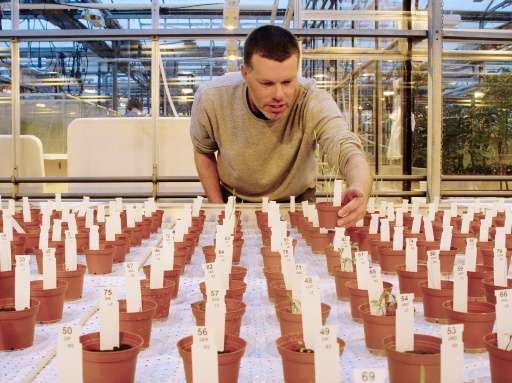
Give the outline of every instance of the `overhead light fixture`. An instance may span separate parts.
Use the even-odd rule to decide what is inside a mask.
[[[43,103],[36,103],[36,107],[40,108],[44,108],[47,106]]]
[[[191,88],[183,88],[182,90],[181,88],[181,93],[186,94],[191,94],[193,93],[193,89]]]
[[[485,95],[486,94],[480,91],[475,91],[474,94],[475,99],[480,99],[484,97]]]
[[[92,94],[96,94],[97,92],[97,90],[96,89],[86,88],[85,90],[84,88],[84,93]]]
[[[383,91],[383,95],[387,97],[392,96],[395,94],[394,91]]]
[[[223,15],[223,24],[226,29],[232,30],[239,27],[239,0],[225,0],[224,4]]]

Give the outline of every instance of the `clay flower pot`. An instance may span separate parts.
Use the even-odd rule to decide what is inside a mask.
[[[157,306],[156,302],[148,299],[142,299],[142,311],[138,312],[128,313],[126,300],[119,300],[119,327],[120,331],[139,335],[143,339],[143,343],[142,347],[145,348],[149,347],[150,343],[152,324],[152,320],[156,312]]]
[[[331,243],[329,239],[329,237],[327,233],[322,233],[319,231],[315,231],[311,236],[311,243],[310,243],[312,251],[316,254],[325,252],[325,249],[329,247]]]
[[[276,307],[277,316],[279,321],[281,331],[281,335],[285,335],[298,334],[301,336],[303,335],[302,320],[302,314],[294,314],[291,309],[291,305],[285,302],[278,305]],[[322,303],[321,308],[322,324],[325,324],[330,312],[331,308],[328,304]]]
[[[406,271],[405,265],[402,265],[397,268],[398,279],[399,281],[399,287],[400,293],[414,293],[414,300],[419,302],[423,300],[423,291],[418,283],[423,282],[428,280],[428,276],[427,267],[424,265],[417,265],[417,272],[412,272]]]
[[[226,334],[224,344],[224,350],[222,353],[218,353],[218,381],[224,383],[236,383],[238,379],[241,359],[245,353],[246,343],[242,338]],[[178,341],[177,345],[179,353],[183,360],[186,380],[187,383],[193,383],[192,376],[192,354],[191,349],[193,340],[191,335]]]
[[[357,280],[350,280],[345,284],[349,291],[350,303],[352,319],[357,322],[362,322],[362,317],[359,310],[359,306],[365,304],[369,304],[368,290],[360,289],[357,288]],[[388,282],[383,282],[383,286],[385,290],[391,291],[393,285]]]
[[[486,266],[481,265],[477,265],[475,272],[469,271],[467,272],[468,278],[468,296],[474,300],[478,300],[485,301],[485,292],[484,287],[482,283],[484,279],[488,279],[493,277],[493,268]]]
[[[359,310],[363,319],[366,346],[369,351],[378,355],[385,355],[384,339],[395,332],[396,317],[394,312],[392,315],[386,315],[380,316],[371,314],[369,304],[364,304],[359,306]]]
[[[341,263],[340,252],[338,251],[333,250],[332,246],[330,246],[325,249],[325,251],[327,268],[328,274],[334,276],[335,274],[336,269],[340,269]]]
[[[508,383],[512,374],[512,351],[508,351],[497,348],[497,333],[489,333],[484,338],[484,342],[489,354],[491,377],[492,383]]]
[[[86,261],[88,273],[93,274],[108,274],[112,272],[112,266],[114,258],[114,248],[111,246],[100,246],[100,250],[85,250]]]
[[[244,280],[247,274],[247,268],[240,266],[232,266],[230,275],[230,279],[234,280],[238,280],[242,282],[244,282]]]
[[[43,274],[43,251],[40,249],[34,249],[34,253],[36,258],[37,271],[39,274]],[[55,252],[56,264],[59,265],[63,265],[65,262],[65,257],[64,248],[62,247],[57,247]]]
[[[346,282],[351,281],[356,281],[357,277],[356,275],[356,271],[350,272],[341,271],[341,267],[337,267],[334,271],[335,283],[337,296],[339,300],[344,301],[349,301],[350,295],[347,285],[346,287]]]
[[[440,247],[440,242],[435,240],[433,241],[427,241],[423,239],[418,239],[417,243],[418,255],[418,262],[425,263],[427,262],[427,251],[432,250],[438,250]]]
[[[172,270],[164,270],[164,279],[172,281],[174,284],[173,290],[171,294],[171,299],[175,299],[179,291],[180,281],[180,277],[182,273],[182,270],[180,266],[178,266]],[[151,265],[143,265],[143,271],[148,282],[150,279],[150,275]]]
[[[484,279],[482,282],[484,288],[486,301],[489,303],[496,304],[496,300],[495,293],[496,290],[508,289],[512,289],[512,278],[507,279],[507,287],[503,287],[494,285],[493,279],[492,277],[488,279]]]
[[[302,213],[303,212],[297,212],[299,211],[293,212],[289,211],[288,214],[289,212],[290,223],[291,227],[296,228],[298,227],[298,222]]]
[[[453,282],[442,280],[441,283],[441,289],[436,289],[428,288],[428,281],[420,282],[420,287],[423,293],[423,297],[424,317],[426,321],[436,323],[448,323],[448,314],[446,310],[443,306],[443,303],[447,300],[451,299],[453,295]]]
[[[167,318],[169,314],[170,305],[171,297],[172,293],[175,288],[175,283],[170,280],[164,279],[163,288],[151,289],[149,280],[141,280],[141,294],[143,299],[149,299],[154,301],[157,303],[157,307],[156,312],[153,319],[158,320],[162,320]]]
[[[342,206],[333,206],[332,202],[321,202],[316,204],[316,208],[318,212],[319,223],[321,227],[330,228],[334,228],[337,226],[337,222],[339,218],[338,213]]]
[[[464,350],[467,352],[485,352],[485,344],[483,340],[484,336],[492,331],[496,315],[495,308],[493,304],[482,302],[468,301],[468,313],[455,311],[452,308],[453,302],[449,300],[443,303],[443,307],[447,310],[449,321],[451,323],[463,323],[464,325],[463,339],[464,345]]]
[[[265,269],[272,269],[281,271],[281,257],[279,252],[276,252],[270,251],[270,246],[264,246],[261,248],[261,252],[263,257],[263,264]]]
[[[284,280],[278,280],[270,283],[271,295],[272,293],[274,305],[277,305],[286,303],[291,304],[292,300],[292,294],[291,290],[287,290]],[[276,313],[277,315],[277,310]]]
[[[268,294],[270,302],[274,302],[274,298],[273,291],[271,288],[272,283],[278,281],[282,281],[284,284],[284,277],[280,270],[281,269],[274,269],[268,270],[264,269],[264,274],[266,279],[267,289]]]
[[[229,299],[225,299],[226,308],[225,325],[225,334],[233,335],[238,337],[240,333],[240,329],[243,316],[245,314],[246,306],[242,301]],[[205,326],[205,319],[206,301],[201,301],[195,302],[191,304],[192,312],[195,318],[197,326]]]
[[[15,275],[14,266],[12,266],[12,270],[8,271],[0,272],[0,299],[7,298],[14,298],[14,287],[15,283],[14,278]]]
[[[314,352],[300,352],[306,348],[302,336],[295,334],[291,335],[282,336],[276,340],[277,347],[282,359],[284,382],[287,383],[308,383],[315,382]],[[341,355],[344,349],[345,345],[344,341],[340,338],[338,338],[339,354]]]
[[[61,280],[57,280],[57,287],[54,289],[43,290],[43,280],[37,280],[35,281],[31,281],[30,286],[30,294],[41,303],[36,319],[37,322],[42,323],[52,323],[60,321],[62,318],[65,293],[68,285],[66,281]]]
[[[398,267],[405,264],[405,250],[393,250],[391,246],[380,247],[380,264],[382,272],[390,274],[396,274]]]
[[[482,248],[483,264],[484,266],[493,267],[494,267],[494,252],[493,247],[488,247],[490,248]],[[509,265],[511,260],[512,252],[509,248],[507,248],[506,255],[507,266],[508,265]]]
[[[120,332],[120,345],[119,350],[105,351],[100,351],[100,336],[99,332],[95,332],[80,336],[80,342],[82,345],[83,353],[82,357],[83,361],[83,383],[94,383],[104,381],[108,377],[108,383],[128,383],[134,381],[137,361],[137,356],[142,347],[144,341],[141,336],[132,333]]]
[[[440,356],[441,338],[424,335],[414,334],[414,352],[398,352],[395,348],[395,336],[385,338],[384,341],[388,362],[389,380],[394,383],[400,383],[421,382],[422,369],[423,367],[425,383],[440,383]]]
[[[229,299],[233,299],[243,301],[243,296],[246,290],[247,284],[239,280],[229,279],[229,288],[226,292],[225,298]],[[201,282],[199,286],[204,300],[206,300],[206,287],[205,282]]]
[[[0,351],[22,349],[32,346],[34,340],[36,317],[41,303],[36,299],[30,298],[30,308],[19,311],[15,311],[15,305],[14,298],[5,298],[0,300]]]
[[[81,299],[83,291],[84,275],[86,271],[86,265],[77,264],[77,269],[74,271],[66,271],[64,264],[57,267],[57,281],[61,280],[67,282],[68,286],[66,290],[65,297],[64,299],[67,301],[71,301]]]

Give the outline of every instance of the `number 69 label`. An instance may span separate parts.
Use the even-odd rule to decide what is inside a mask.
[[[384,383],[385,377],[385,369],[354,369],[353,375],[353,379],[355,383]]]

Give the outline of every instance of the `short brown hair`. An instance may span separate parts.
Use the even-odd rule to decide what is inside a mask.
[[[299,56],[300,52],[298,41],[293,34],[284,28],[273,25],[264,25],[252,31],[248,36],[244,45],[244,64],[250,67],[252,56],[257,54],[265,58],[277,61],[282,62],[294,55]]]

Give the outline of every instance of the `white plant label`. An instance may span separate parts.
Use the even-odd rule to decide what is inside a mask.
[[[100,300],[99,308],[100,326],[100,351],[108,350],[112,350],[119,347],[119,306],[115,292],[112,288],[103,288]]]
[[[468,279],[466,269],[464,264],[455,264],[454,267],[453,295],[453,310],[460,312],[467,312],[468,308],[468,298],[467,300],[468,292]]]
[[[15,280],[15,310],[18,311],[24,310],[30,307],[30,255],[16,255]]]
[[[295,264],[294,255],[293,242],[292,238],[288,237],[283,240],[280,251],[281,257],[281,267],[286,290],[292,290],[293,286],[293,280],[295,272]]]
[[[370,368],[365,369],[353,369],[353,383],[385,383],[387,374],[387,371],[384,369]]]
[[[314,277],[306,276],[303,280],[301,299],[302,313],[302,322],[304,342],[307,348],[314,349],[317,336],[322,326],[321,306],[320,295],[320,290],[318,286],[318,278]]]
[[[333,201],[333,206],[337,207],[340,206],[341,206],[342,192],[342,180],[335,180],[334,182]]]
[[[131,206],[127,206],[126,212],[127,226],[129,228],[135,228],[135,214],[134,210]]]
[[[506,248],[506,235],[505,228],[503,227],[496,227],[495,242],[495,248]]]
[[[353,272],[352,251],[349,237],[346,237],[346,238],[341,248],[340,253],[341,271],[348,272]]]
[[[295,196],[290,196],[290,212],[294,213],[295,211],[296,213],[296,205]]]
[[[140,282],[138,270],[139,265],[138,262],[125,262],[124,265],[125,274],[126,292],[126,310],[128,313],[139,312],[142,310],[142,302]]]
[[[209,328],[215,328],[215,342],[217,350],[221,352],[224,351],[225,324],[226,316],[225,291],[216,289],[207,290],[207,298],[205,310],[205,325]]]
[[[97,222],[105,222],[105,205],[99,205],[97,211],[97,218],[96,216]]]
[[[82,347],[79,338],[81,331],[81,326],[77,325],[64,325],[58,329],[57,352],[57,374],[59,383],[66,383],[70,382],[83,383],[83,374]]]
[[[496,302],[496,318],[495,327],[497,334],[497,348],[508,351],[512,350],[511,338],[512,336],[512,322],[510,319],[512,316],[512,289],[506,289],[502,290],[495,290]]]
[[[268,211],[269,198],[267,197],[263,197],[262,200],[262,212],[267,213],[265,212],[269,212]]]
[[[7,239],[7,235],[3,233],[0,233],[0,272],[11,271],[12,269],[11,248],[11,244],[9,240]]]
[[[437,210],[437,205],[436,207],[434,203],[430,203],[429,205],[428,203],[428,219],[429,221],[433,221],[435,219],[435,215]]]
[[[48,248],[48,228],[46,228],[42,226],[41,228],[39,240],[39,244],[38,245],[39,249],[43,250],[47,248]]]
[[[497,204],[497,211],[500,212],[504,212],[505,210],[504,198],[499,198]]]
[[[396,345],[396,351],[401,352],[413,351],[414,349],[414,294],[410,293],[406,294],[398,294],[397,299],[396,322],[396,329],[395,333]]]
[[[479,241],[482,242],[488,242],[489,238],[489,226],[490,226],[487,220],[483,219],[481,221],[479,235]]]
[[[211,263],[203,264],[203,270],[205,274],[205,283],[206,291],[215,289],[219,289],[224,288],[224,281],[222,280],[222,276],[224,271],[223,269],[223,265],[219,265],[216,261],[215,263]],[[219,276],[219,272],[221,273]]]
[[[379,214],[371,214],[371,217],[369,227],[369,234],[377,234],[378,230],[379,222]]]
[[[89,208],[86,210],[85,217],[85,224],[86,228],[90,228],[94,223],[94,213],[93,209]]]
[[[322,326],[317,335],[314,349],[315,383],[339,383],[341,380],[339,366],[339,349],[338,347],[334,329],[332,326]]]
[[[432,223],[430,220],[426,219],[423,220],[424,228],[424,232],[426,241],[430,242],[434,241],[434,236],[433,232]]]
[[[421,227],[422,216],[418,214],[416,214],[413,216],[413,220],[411,229],[411,233],[414,234],[419,234]]]
[[[475,238],[466,238],[465,261],[465,263],[467,271],[471,271],[472,272],[476,271],[477,248],[477,239]]]
[[[55,249],[51,248],[43,250],[43,290],[54,289],[57,287],[56,268],[56,264]]]
[[[375,199],[374,197],[370,197],[368,200],[367,207],[367,211],[371,214],[373,214],[375,211]]]
[[[470,224],[471,219],[470,218],[469,214],[464,214],[462,217],[461,230],[459,231],[463,234],[469,234]]]
[[[74,235],[68,231],[66,231],[65,236],[65,267],[66,271],[76,271],[77,267],[77,248],[76,239]]]
[[[406,252],[405,257],[406,267],[406,271],[411,272],[417,272],[418,249],[417,248],[417,238],[407,238],[406,241]]]
[[[61,193],[55,193],[55,210],[59,211],[62,210],[62,202]]]
[[[28,197],[23,197],[22,202],[23,222],[27,223],[32,221],[31,214],[31,212]]]
[[[164,270],[174,270],[174,254],[175,250],[174,243],[174,235],[172,230],[164,229],[163,232],[162,244],[162,248],[161,253],[163,254],[164,264]]]
[[[398,227],[398,226],[394,228],[393,243],[393,248],[392,246],[393,251],[399,251],[403,250],[403,227]]]
[[[303,285],[303,280],[306,275],[306,271],[305,266],[304,264],[297,264],[296,262],[295,267],[295,276],[292,288],[292,300],[300,303],[301,297],[301,293]]]
[[[53,222],[52,235],[52,241],[61,241],[62,239],[62,221],[58,219],[55,219]]]
[[[163,288],[164,278],[164,269],[163,265],[164,263],[163,256],[161,253],[160,248],[154,248],[151,258],[150,279],[150,289],[158,289]]]
[[[376,265],[371,266],[369,271],[368,288],[368,295],[370,307],[370,311],[371,315],[376,315],[380,316],[385,315],[385,307],[382,306],[380,300],[384,291],[382,278],[380,266]]]
[[[441,325],[441,336],[442,340],[441,347],[441,383],[462,383],[464,376],[464,350],[462,334],[464,330],[464,325],[462,324]]]
[[[336,227],[335,230],[335,232],[333,240],[333,248],[334,250],[338,250],[342,248],[341,247],[343,243],[345,235],[345,228],[341,227]]]
[[[89,249],[92,250],[99,250],[99,228],[97,225],[93,225],[90,227],[89,236]]]
[[[450,226],[446,227],[444,227],[442,232],[440,244],[440,250],[443,251],[447,251],[451,250],[452,234],[452,229],[454,229]]]
[[[458,215],[458,207],[457,203],[451,203],[450,206],[450,216],[453,217],[457,217]]]
[[[194,383],[219,383],[218,376],[218,359],[217,348],[215,344],[215,330],[206,326],[196,326],[193,335],[193,342],[191,350],[192,356],[192,374]]]
[[[428,288],[435,289],[441,289],[441,280],[440,265],[439,250],[428,250],[427,253],[427,260],[428,282]]]
[[[360,251],[355,253],[356,264],[356,268],[357,288],[363,290],[368,289],[368,284],[370,269],[370,265],[368,253],[367,251]]]
[[[494,257],[493,261],[494,271],[494,286],[507,287],[507,262],[505,257],[506,249],[500,248],[494,248]]]
[[[201,208],[203,201],[204,197],[200,196],[198,196],[194,199],[192,207],[192,213],[193,217],[199,217]]]
[[[116,225],[114,216],[109,216],[106,218],[105,231],[105,235],[106,241],[115,241],[115,231],[116,231],[115,227]]]
[[[380,236],[380,241],[385,242],[389,242],[390,240],[390,235],[389,220],[387,219],[381,219],[380,222],[381,227]]]
[[[379,203],[379,216],[382,217],[386,216],[387,208],[387,202],[383,200],[380,200]]]
[[[475,208],[473,204],[469,204],[467,207],[467,214],[469,218],[469,221],[473,221],[475,212]]]

